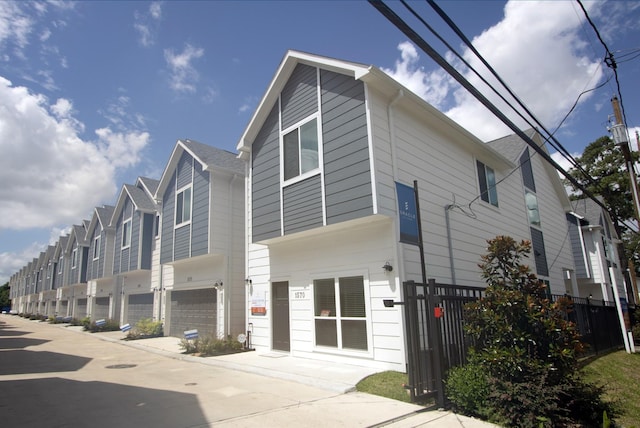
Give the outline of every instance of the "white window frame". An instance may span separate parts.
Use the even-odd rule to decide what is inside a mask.
[[[63,272],[63,268],[64,258],[62,254],[59,258],[58,265],[58,274],[62,274]]]
[[[190,224],[193,214],[193,187],[191,183],[176,191],[175,201],[174,220],[174,224],[175,228],[177,228]],[[185,207],[184,200],[184,192],[188,190],[189,192],[189,206],[188,204],[189,212],[189,218],[186,220],[184,220]],[[182,194],[182,207],[181,220],[182,221],[178,222],[178,199]]]
[[[322,160],[321,149],[323,146],[320,129],[320,116],[317,112],[290,126],[282,130],[280,134],[280,153],[282,161],[281,164],[281,181],[285,186],[300,181],[317,174],[321,171]],[[316,167],[302,173],[302,153],[300,137],[301,134],[300,129],[305,125],[313,121],[314,119],[316,123],[316,140],[317,144],[316,149],[316,159],[317,163]],[[297,130],[298,132],[298,174],[287,179],[285,177],[285,147],[284,140],[287,135]]]
[[[124,249],[130,248],[131,242],[131,234],[132,222],[132,218],[129,218],[124,221],[123,222],[122,231],[121,248]],[[127,225],[128,222],[128,227]]]
[[[312,324],[313,344],[314,348],[323,352],[335,352],[343,355],[347,354],[354,355],[371,355],[373,351],[373,342],[370,319],[369,296],[368,289],[369,285],[368,280],[368,276],[361,273],[350,273],[318,274],[314,274],[311,281],[312,309],[313,322]],[[364,317],[343,317],[340,302],[340,287],[339,283],[341,278],[348,278],[351,277],[361,277],[363,282],[363,291],[364,307],[365,313]],[[316,286],[315,282],[319,280],[328,280],[332,278],[334,285],[334,294],[336,314],[327,316],[317,315],[315,310],[316,300]],[[366,330],[367,349],[345,348],[343,342],[342,321],[354,320],[365,322]],[[316,335],[316,320],[321,320],[326,319],[335,320],[335,324],[337,339],[337,346],[318,345]]]
[[[532,191],[525,188],[525,206],[529,223],[530,225],[539,229],[541,228],[541,222],[539,205],[536,193]],[[534,211],[529,207],[529,196],[533,197],[535,201],[535,209],[537,213],[537,217],[538,219],[537,223],[533,222],[530,215],[530,211]]]
[[[99,233],[94,239],[93,257],[93,261],[99,259],[100,255],[101,236]]]
[[[497,175],[494,169],[478,159],[476,159],[476,164],[477,168],[483,167],[484,183],[481,178],[479,168],[476,172],[479,186],[480,195],[480,199],[484,202],[496,208],[499,208],[499,199],[497,189]],[[493,183],[491,183],[490,176],[493,176]],[[486,189],[482,190],[484,186]]]
[[[77,267],[77,253],[78,255],[77,247],[73,249],[71,255],[71,268],[74,269]]]

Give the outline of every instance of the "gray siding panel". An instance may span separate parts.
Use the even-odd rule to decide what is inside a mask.
[[[325,185],[327,224],[332,224],[373,214],[373,203],[365,103],[364,84],[348,76],[321,70],[322,115]]]
[[[285,234],[288,234],[323,226],[321,183],[320,176],[318,175],[308,179],[283,188],[284,226]]]
[[[190,257],[189,251],[190,247],[189,243],[190,231],[190,225],[185,225],[175,230],[174,260],[178,260],[183,259]]]
[[[193,203],[192,223],[191,227],[192,231],[191,244],[191,257],[208,254],[209,223],[209,196],[210,176],[208,172],[204,171],[199,163],[195,163],[194,168]]]
[[[575,272],[578,278],[589,278],[589,273],[587,270],[582,246],[582,242],[580,238],[580,233],[578,219],[574,216],[568,213],[566,216],[568,223],[569,234],[575,267]]]
[[[106,231],[101,229],[100,248],[98,263],[98,270],[96,278],[101,278],[105,276],[105,262],[106,252],[107,236]]]
[[[129,256],[128,271],[134,271],[139,269],[140,241],[140,233],[141,223],[142,217],[140,212],[137,211],[133,213],[132,221],[131,242]]]
[[[258,241],[281,236],[280,211],[280,172],[279,165],[280,159],[279,148],[278,106],[276,102],[252,146],[252,230],[253,240]]]
[[[191,183],[192,181],[192,171],[193,159],[187,152],[183,152],[179,161],[176,169],[177,175],[177,188],[179,189]]]
[[[121,272],[121,264],[122,256],[121,252],[122,246],[122,233],[123,213],[121,213],[116,223],[115,241],[114,248],[114,260],[113,273],[117,274]]]
[[[167,263],[173,261],[173,233],[175,213],[175,179],[176,173],[174,172],[167,188],[162,197],[162,220],[161,243],[161,248],[160,263]]]
[[[281,93],[282,125],[282,129],[286,129],[303,119],[316,112],[318,108],[317,97],[317,69],[308,65],[298,64]]]
[[[153,231],[154,215],[147,213],[143,214],[143,232],[141,242],[142,247],[141,250],[140,268],[149,270],[151,267],[152,253]]]

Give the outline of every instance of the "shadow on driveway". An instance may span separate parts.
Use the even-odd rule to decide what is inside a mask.
[[[192,394],[121,385],[103,382],[82,382],[59,378],[8,381],[0,382],[0,408],[2,415],[2,425],[9,427],[30,427],[41,426],[76,427],[89,426],[93,428],[108,427],[168,427],[175,428],[184,427],[209,426],[201,409],[196,395]]]
[[[14,349],[0,351],[0,375],[30,374],[35,373],[47,373],[77,371],[86,365],[92,359],[76,356],[46,351],[39,352],[20,349]],[[24,341],[38,339],[18,339]]]

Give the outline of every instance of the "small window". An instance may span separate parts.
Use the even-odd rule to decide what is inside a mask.
[[[93,254],[93,258],[94,260],[98,259],[100,255],[100,252],[101,236],[99,235],[95,237],[94,241]]]
[[[319,164],[318,151],[318,136],[317,119],[314,119],[289,132],[283,136],[284,176],[284,180],[288,180],[318,168]]]
[[[131,226],[132,222],[130,218],[123,223],[122,236],[122,248],[127,248],[130,246],[131,242]]]
[[[483,163],[477,160],[478,177],[481,195],[481,199],[486,202],[498,207],[498,199],[495,175],[494,170]]]
[[[191,187],[188,187],[177,193],[176,198],[176,216],[175,225],[177,226],[190,221],[191,217]]]
[[[71,261],[72,262],[71,265],[72,269],[75,269],[77,265],[77,248],[75,248],[72,250]]]
[[[530,224],[538,227],[541,225],[540,221],[540,217],[536,195],[532,192],[526,191],[525,194],[525,201],[529,220]]]
[[[63,270],[63,256],[61,256],[59,257],[58,268],[58,274],[62,274]]]

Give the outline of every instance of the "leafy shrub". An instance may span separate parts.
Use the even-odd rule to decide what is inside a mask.
[[[449,397],[462,412],[487,418],[504,426],[535,427],[567,426],[574,423],[597,427],[602,419],[602,410],[613,413],[602,400],[602,390],[581,380],[578,376],[578,355],[584,350],[575,325],[566,319],[571,304],[567,298],[552,302],[547,298],[546,286],[521,261],[531,252],[531,244],[527,241],[517,242],[510,237],[500,236],[488,242],[488,253],[481,258],[482,275],[488,285],[483,298],[465,306],[465,331],[476,341],[469,358],[470,364],[478,367],[473,369],[485,374],[488,385],[487,394],[470,403],[474,392],[482,395],[482,389],[473,389],[463,394],[453,387]],[[455,385],[457,373],[452,371],[454,378],[446,382]]]
[[[487,405],[486,401],[489,394],[489,386],[488,379],[484,370],[479,364],[470,363],[463,366],[455,367],[451,369],[448,373],[445,385],[446,393],[448,397],[454,404],[455,410],[460,411],[470,416],[484,418],[489,417],[486,413]]]
[[[134,340],[153,337],[159,337],[164,335],[163,329],[163,325],[162,321],[155,321],[151,318],[143,318],[136,323],[136,326],[129,331],[125,339],[128,340]]]
[[[91,318],[89,317],[85,317],[81,319],[73,318],[71,319],[70,324],[73,326],[82,326],[86,331],[91,323]]]
[[[91,321],[89,324],[84,327],[85,330],[94,333],[98,332],[115,331],[120,330],[119,324],[116,320],[107,319],[104,325],[97,326],[95,321]]]
[[[198,354],[203,357],[210,356],[222,355],[241,352],[245,350],[243,344],[233,339],[229,336],[224,339],[220,339],[207,336],[208,337],[197,338],[192,340],[182,339],[179,346],[184,349],[184,353],[191,354]]]

